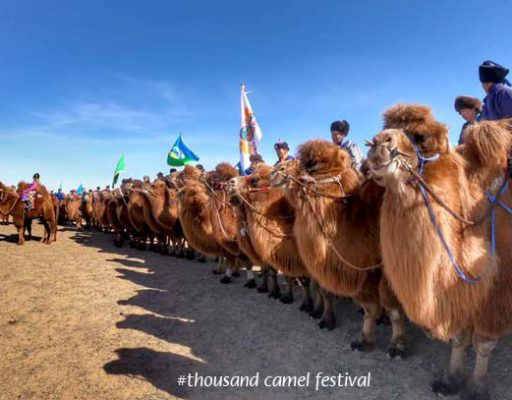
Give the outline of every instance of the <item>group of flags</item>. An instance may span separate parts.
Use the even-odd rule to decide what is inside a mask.
[[[262,137],[262,132],[258,124],[247,95],[245,86],[242,82],[241,87],[241,125],[239,135],[240,161],[240,170],[242,173],[250,167],[250,156],[253,154],[258,154],[258,147]],[[184,144],[181,132],[178,137],[167,156],[167,165],[176,167],[183,166],[191,162],[196,162],[200,159]],[[126,171],[125,159],[123,154],[117,164],[114,172],[112,186],[114,188],[119,178],[120,174]],[[82,184],[79,188],[83,191]]]

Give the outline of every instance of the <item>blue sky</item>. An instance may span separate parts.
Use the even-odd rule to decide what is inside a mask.
[[[262,152],[266,161],[274,163],[273,143],[282,137],[294,149],[309,138],[330,137],[329,126],[332,120],[346,118],[351,124],[351,138],[361,145],[381,129],[381,112],[398,101],[422,103],[432,107],[438,119],[450,125],[452,142],[456,142],[462,121],[452,108],[455,95],[484,96],[478,80],[478,65],[487,58],[512,68],[512,25],[510,21],[511,1],[341,1],[131,1],[21,1],[0,3],[0,180],[12,184],[40,172],[44,184],[55,189],[62,180],[65,191],[83,184],[88,187],[109,185],[117,159],[124,153],[129,176],[139,177],[167,171],[166,156],[179,132],[208,169],[221,161],[238,162],[239,98],[239,83],[244,81],[263,133]]]

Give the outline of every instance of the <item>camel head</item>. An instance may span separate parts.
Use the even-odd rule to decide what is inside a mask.
[[[270,185],[273,187],[279,188],[283,190],[287,189],[289,185],[293,185],[294,182],[292,178],[299,175],[299,159],[294,159],[296,160],[291,160],[282,162],[275,166],[271,174],[270,179]]]
[[[388,179],[392,182],[409,178],[411,174],[403,167],[407,165],[413,168],[418,168],[419,162],[416,150],[424,157],[430,157],[445,154],[450,152],[447,127],[433,118],[430,108],[425,106],[400,104],[387,110],[384,114],[384,129],[371,140],[366,143],[370,148],[367,159],[369,173],[379,185],[386,186]]]
[[[232,178],[228,183],[227,189],[229,194],[234,198],[241,196],[245,198],[258,198],[265,201],[273,191],[271,185],[271,176],[273,173],[273,168],[263,163],[260,163],[255,166],[252,174],[245,176],[239,176]]]
[[[286,181],[286,191],[293,196],[299,190],[313,190],[327,195],[338,196],[343,193],[347,194],[352,192],[360,183],[360,178],[357,173],[352,167],[352,162],[349,153],[345,150],[334,144],[325,140],[310,140],[299,147],[298,158],[298,163],[294,164],[286,164],[283,166],[277,166],[277,170],[274,175],[277,178],[272,180],[273,184],[277,185],[279,181],[278,175],[282,176],[281,181]],[[287,170],[287,173],[283,173],[282,169]]]

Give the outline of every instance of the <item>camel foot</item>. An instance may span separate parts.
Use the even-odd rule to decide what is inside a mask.
[[[299,308],[300,311],[308,313],[311,313],[313,309],[313,304],[311,300],[305,300],[301,305]]]
[[[186,258],[186,259],[190,260],[194,260],[195,258],[195,253],[191,251],[189,251],[188,253],[187,251]]]
[[[245,284],[244,287],[249,288],[247,289],[252,289],[256,287],[256,285],[257,287],[256,282],[254,278],[253,279],[249,279]]]
[[[220,275],[221,273],[219,270],[215,269],[216,270],[212,270],[212,273],[215,275]]]
[[[336,326],[336,322],[333,316],[328,316],[330,317],[323,317],[318,324],[318,327],[321,329],[325,329],[329,331],[334,330],[335,326]]]
[[[224,276],[224,277],[220,279],[220,283],[225,284],[227,284],[232,283],[232,279],[230,277],[226,276]]]
[[[280,299],[281,297],[281,295],[279,289],[273,289],[268,295],[269,298]]]
[[[351,344],[351,349],[355,351],[365,352],[373,349],[374,347],[374,343],[369,342],[365,340],[359,339],[358,340],[352,341]]]
[[[203,254],[203,256],[201,256],[197,258],[197,262],[204,263],[206,262],[206,258]]]
[[[434,393],[439,394],[446,396],[454,395],[458,393],[463,387],[466,381],[466,376],[460,375],[443,375],[441,378],[437,379],[431,383],[431,389]]]
[[[387,351],[388,356],[392,359],[405,359],[409,353],[407,344],[405,340],[398,340],[393,343],[391,343]]]
[[[320,309],[313,309],[309,314],[312,318],[317,319],[321,318],[323,314],[323,308],[318,308]]]
[[[376,322],[377,326],[381,325],[386,326],[390,326],[391,324],[391,322],[387,314],[386,313],[382,313],[378,320]]]
[[[268,293],[269,291],[268,287],[266,286],[260,286],[257,288],[257,292],[260,293]]]
[[[479,385],[473,381],[470,380],[464,389],[460,397],[461,400],[491,400],[491,397],[487,387],[487,385]]]
[[[280,298],[280,301],[284,304],[289,304],[293,303],[294,299],[293,300],[293,295],[289,293],[288,293],[284,295]]]
[[[240,277],[240,272],[238,271],[234,271],[233,273],[232,271],[232,276],[235,277]]]

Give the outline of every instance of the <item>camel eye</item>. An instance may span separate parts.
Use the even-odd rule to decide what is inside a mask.
[[[307,160],[305,164],[306,169],[311,170],[315,168],[317,164],[317,161],[315,160]]]
[[[392,140],[392,138],[393,137],[389,136],[385,139],[384,143],[389,144],[391,144]]]
[[[419,144],[423,143],[424,139],[424,136],[423,135],[415,134],[414,137],[414,141]]]
[[[256,178],[251,178],[250,183],[252,186],[256,186],[258,182],[258,179]]]

